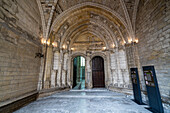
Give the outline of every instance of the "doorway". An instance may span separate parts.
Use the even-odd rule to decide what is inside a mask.
[[[85,89],[85,58],[81,56],[78,56],[74,58],[73,63],[73,89]]]
[[[93,58],[92,61],[92,74],[93,84],[93,88],[98,88],[105,87],[105,83],[104,72],[104,61],[102,57],[98,56],[97,56]]]

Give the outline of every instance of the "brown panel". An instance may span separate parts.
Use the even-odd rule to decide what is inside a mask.
[[[94,57],[92,60],[92,73],[93,85],[94,89],[96,87],[105,87],[105,83],[104,80],[105,82],[104,77],[104,61],[102,57],[96,56],[98,57]]]

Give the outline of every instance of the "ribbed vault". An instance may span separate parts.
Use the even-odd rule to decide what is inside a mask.
[[[74,44],[74,41],[78,40],[78,38],[85,37],[81,35],[86,35],[86,41],[84,40],[85,43],[90,42],[92,42],[92,41],[88,40],[89,36],[97,38],[92,40],[95,45],[95,40],[102,41],[101,45],[96,45],[97,48],[98,49],[102,47],[100,46],[106,47],[106,49],[112,49],[115,47],[120,47],[124,45],[127,42],[130,35],[129,29],[125,22],[121,17],[120,15],[116,13],[110,12],[107,10],[94,6],[87,5],[85,6],[79,7],[77,8],[73,7],[71,11],[71,9],[69,9],[55,19],[54,23],[52,24],[51,31],[49,32],[53,32],[54,35],[55,33],[55,40],[58,44],[61,49],[64,45],[64,47],[70,50]],[[82,45],[82,42],[80,42],[80,45]],[[83,45],[88,45],[89,47],[88,43]],[[96,46],[94,45],[92,45],[90,46]],[[87,49],[88,48],[84,49],[87,50]]]

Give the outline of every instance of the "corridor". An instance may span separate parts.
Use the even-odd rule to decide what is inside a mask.
[[[139,105],[134,102],[131,100],[131,96],[128,96],[124,94],[110,91],[106,89],[92,89],[88,90],[72,90],[64,92],[57,93],[50,96],[39,99],[36,101],[26,106],[15,112],[16,113],[150,113],[146,108],[145,110],[146,105]]]

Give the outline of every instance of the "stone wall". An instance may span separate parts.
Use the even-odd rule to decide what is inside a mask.
[[[49,62],[52,64],[50,67],[46,68],[46,70],[51,70],[51,74],[49,77],[52,79],[47,79],[47,73],[45,76],[45,83],[47,82],[50,84],[43,84],[47,87],[44,88],[47,89],[58,87],[58,88],[63,87],[71,87],[72,89],[73,81],[73,59],[77,56],[82,56],[86,59],[85,70],[85,76],[86,88],[93,88],[92,81],[92,60],[94,56],[101,56],[104,60],[105,83],[106,88],[112,88],[131,89],[131,83],[128,68],[127,59],[125,49],[121,49],[115,48],[115,50],[111,51],[89,51],[91,52],[83,51],[72,51],[62,50],[58,51],[58,48],[56,51],[54,47],[53,49],[53,53],[47,54],[47,58],[52,55],[54,60]],[[47,49],[47,51],[51,51],[52,53],[52,50]]]
[[[170,96],[170,81],[169,83],[170,75],[170,1],[166,0],[148,0],[147,2],[141,1],[139,7],[137,18],[136,29],[136,36],[139,40],[139,42],[137,45],[139,57],[139,60],[138,65],[141,67],[143,66],[154,65],[155,67],[157,78],[161,95],[165,100],[167,103]],[[141,82],[143,86],[144,85],[143,78],[141,78]],[[143,73],[140,73],[140,76],[143,77]],[[143,68],[139,68],[139,71],[142,71],[142,69]],[[144,89],[144,88],[145,87],[141,88]]]
[[[111,63],[111,74],[113,87],[118,88],[131,88],[131,84],[128,68],[126,54],[125,50],[121,49],[123,50],[118,50],[110,55]]]
[[[40,52],[41,52],[40,42],[38,37],[40,32],[41,22],[37,4],[35,0],[0,0],[0,104],[5,103],[8,99],[8,101],[13,100],[30,93],[38,91],[37,90],[38,78],[40,70],[40,58],[35,58],[35,53]]]

